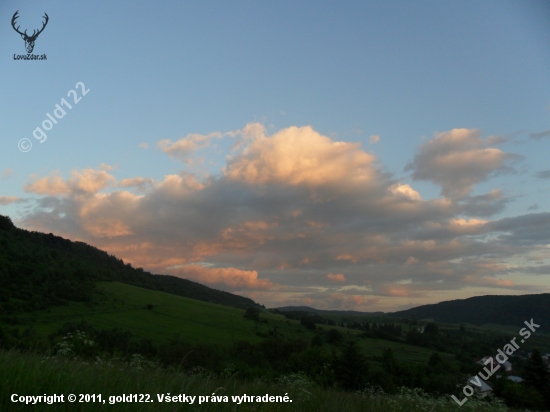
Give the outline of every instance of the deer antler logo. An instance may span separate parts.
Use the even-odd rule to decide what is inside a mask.
[[[28,54],[33,52],[34,46],[36,40],[39,34],[43,31],[47,24],[49,19],[48,14],[44,13],[45,22],[43,22],[43,27],[39,30],[34,30],[32,35],[30,36],[27,35],[27,30],[24,32],[19,31],[19,26],[15,28],[16,20],[18,17],[18,11],[16,11],[13,16],[11,21],[13,29],[18,33],[19,33],[25,42],[25,46]]]

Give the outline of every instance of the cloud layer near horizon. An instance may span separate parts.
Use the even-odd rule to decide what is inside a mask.
[[[356,143],[336,141],[315,131],[312,127],[288,127],[268,136],[263,124],[253,123],[238,131],[187,136],[175,142],[162,139],[157,147],[173,158],[189,164],[197,150],[208,147],[213,139],[233,139],[232,151],[219,175],[200,178],[188,172],[167,175],[160,181],[140,176],[118,180],[108,166],[72,171],[67,179],[58,172],[32,178],[25,188],[28,193],[38,195],[37,207],[19,221],[25,228],[49,232],[90,243],[147,270],[188,278],[222,289],[244,294],[268,305],[301,304],[370,310],[377,308],[381,299],[392,296],[402,302],[426,299],[428,293],[460,290],[468,287],[531,291],[535,288],[506,278],[516,272],[519,262],[531,265],[546,262],[550,240],[549,213],[541,213],[491,221],[491,216],[503,209],[507,199],[498,188],[482,196],[470,196],[473,186],[495,174],[512,170],[509,162],[519,158],[495,148],[500,141],[496,136],[483,139],[478,129],[456,129],[438,134],[420,146],[414,159],[407,167],[414,179],[431,181],[441,187],[442,198],[425,201],[417,191],[381,169],[374,155],[366,152]]]

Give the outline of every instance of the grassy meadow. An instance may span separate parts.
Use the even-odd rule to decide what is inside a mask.
[[[98,282],[96,294],[91,302],[69,302],[65,305],[18,316],[23,327],[32,326],[40,336],[44,338],[67,322],[77,323],[83,320],[98,328],[107,329],[117,327],[130,331],[137,337],[149,338],[156,344],[166,344],[176,335],[190,343],[201,343],[221,345],[230,345],[242,340],[257,343],[274,334],[287,339],[302,339],[309,341],[315,336],[315,332],[303,327],[297,320],[287,320],[283,315],[273,314],[266,310],[261,313],[262,322],[254,322],[243,318],[244,310],[150,290],[118,282]],[[363,338],[358,340],[358,345],[367,356],[376,357],[381,356],[384,350],[390,348],[394,351],[395,357],[400,361],[425,364],[433,351],[421,347],[378,339]],[[356,335],[360,332],[337,326],[320,326],[326,329],[336,329],[347,335]],[[441,356],[451,359],[449,354],[441,353]],[[147,309],[148,304],[153,306],[151,310]]]
[[[508,410],[501,405],[484,403],[470,398],[460,409],[449,396],[431,397],[419,391],[404,389],[397,394],[392,395],[366,390],[352,393],[318,387],[304,377],[297,375],[289,375],[272,382],[239,380],[231,371],[217,376],[203,371],[195,374],[183,373],[135,363],[129,364],[118,362],[90,362],[72,361],[10,351],[0,352],[0,369],[2,373],[0,389],[0,411],[7,411],[121,411],[171,411],[185,410],[210,411],[256,411],[353,412],[358,411],[372,412],[481,411],[494,412]],[[12,394],[29,395],[50,394],[65,394],[65,403],[26,405],[9,401]],[[232,396],[240,396],[244,394],[258,396],[270,395],[289,396],[291,403],[274,403],[252,402],[238,404],[232,401]],[[109,404],[109,397],[124,394],[149,394],[154,402],[146,403],[125,403]],[[68,403],[66,397],[70,394],[101,394],[106,403]],[[196,396],[194,404],[158,402],[157,394],[184,395]],[[227,396],[228,402],[211,403],[211,396],[214,392],[218,396]],[[198,405],[198,396],[209,396],[209,402]]]
[[[296,320],[261,309],[259,322],[244,318],[245,310],[142,288],[118,282],[98,282],[92,299],[86,302],[67,302],[62,305],[29,312],[20,312],[12,324],[4,325],[4,329],[32,330],[35,341],[44,343],[37,353],[31,345],[24,353],[14,350],[0,351],[0,411],[21,411],[31,409],[37,411],[94,411],[98,410],[131,411],[175,411],[185,409],[205,411],[410,411],[508,411],[502,401],[488,402],[470,398],[461,408],[447,395],[437,395],[437,381],[447,379],[460,369],[460,363],[451,353],[401,342],[361,336],[362,331],[338,326],[318,325],[313,331]],[[134,355],[130,352],[86,352],[86,337],[59,331],[69,322],[77,326],[83,321],[99,330],[119,329],[131,333],[135,339],[148,339],[160,351],[177,362],[165,363],[162,357]],[[346,343],[355,342],[357,349],[368,362],[369,377],[383,383],[393,379],[391,394],[369,383],[359,388],[343,390],[335,372],[340,361],[345,361]],[[101,394],[106,403],[75,403],[26,405],[9,401],[13,393],[21,395],[60,394]],[[234,403],[231,397],[244,395],[288,395],[293,403]],[[125,394],[149,394],[154,402],[109,404],[109,397]],[[197,396],[194,404],[159,402],[157,396],[164,394]],[[430,395],[408,382],[405,388],[399,378],[403,372],[432,390]],[[343,340],[338,344],[328,344],[328,330],[337,330]],[[490,337],[500,332],[477,327],[475,332]],[[208,368],[208,357],[219,359],[218,368]],[[217,396],[227,396],[227,402],[210,402],[213,393]],[[457,330],[458,326],[441,324],[441,330]],[[209,402],[198,405],[198,396],[209,397]],[[368,319],[381,324],[386,319],[374,316]],[[64,349],[69,342],[74,346],[72,352]],[[299,350],[291,349],[294,344],[306,346]],[[441,358],[432,366],[434,353]],[[261,355],[256,365],[250,359]],[[395,358],[387,358],[389,348]],[[412,325],[403,324],[405,333]],[[321,335],[322,343],[313,344]],[[200,357],[190,361],[200,351]],[[210,345],[210,350],[199,345]]]

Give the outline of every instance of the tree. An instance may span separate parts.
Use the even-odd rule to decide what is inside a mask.
[[[435,352],[433,352],[429,359],[428,364],[429,367],[434,368],[436,367],[443,362],[443,361],[439,353]]]
[[[250,307],[246,309],[244,316],[244,318],[256,321],[259,321],[259,316],[260,312],[259,309],[258,309],[254,307]]]
[[[313,317],[308,315],[306,315],[301,318],[301,322],[300,323],[310,330],[314,330],[316,327],[315,322]]]
[[[532,387],[513,382],[507,379],[506,375],[504,375],[499,378],[495,379],[493,387],[493,392],[495,396],[503,399],[508,407],[513,408],[535,410],[539,410],[544,408],[544,400],[540,393]]]
[[[349,390],[356,390],[364,388],[366,381],[366,377],[368,370],[368,364],[365,357],[359,350],[355,341],[348,341],[345,345],[341,355],[338,360],[338,379],[344,389]]]
[[[523,384],[531,387],[537,390],[542,395],[545,400],[546,406],[550,408],[550,378],[549,373],[539,351],[535,349],[532,352],[530,358],[525,365],[523,378],[524,378]]]
[[[0,230],[9,230],[15,227],[10,217],[6,216],[0,215]]]
[[[431,335],[437,336],[439,332],[439,329],[437,324],[433,322],[430,322],[425,326],[424,333]]]
[[[315,334],[311,341],[311,346],[322,346],[323,342],[322,336],[318,334]]]
[[[327,343],[332,344],[334,345],[339,343],[342,341],[343,337],[342,333],[336,329],[330,329],[327,333]]]
[[[388,348],[383,351],[382,358],[382,363],[384,367],[385,370],[391,374],[395,372],[397,364],[391,348]]]

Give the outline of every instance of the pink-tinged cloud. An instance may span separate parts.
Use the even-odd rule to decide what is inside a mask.
[[[227,268],[219,268],[205,267],[201,265],[188,265],[177,269],[170,269],[169,273],[173,275],[195,280],[201,283],[212,285],[224,285],[233,290],[260,289],[269,289],[275,286],[269,279],[262,279],[258,278],[258,272],[254,270],[243,270],[229,267]]]
[[[189,156],[198,150],[209,146],[211,140],[215,138],[221,138],[222,134],[218,132],[206,135],[196,134],[190,134],[185,137],[173,142],[169,139],[160,140],[156,146],[171,157],[176,158],[185,162],[189,161]]]
[[[334,293],[329,296],[329,298],[331,301],[331,307],[342,308],[342,307],[349,308],[355,308],[359,307],[365,303],[365,298],[360,295],[348,295],[340,293]]]
[[[9,178],[13,175],[13,170],[9,168],[6,168],[0,175],[0,180],[5,180]]]
[[[0,205],[7,205],[18,202],[21,200],[19,197],[7,196],[0,196]]]
[[[375,144],[379,142],[380,140],[380,136],[376,135],[370,135],[369,142],[371,144]]]
[[[511,170],[508,164],[512,160],[521,158],[519,156],[505,153],[499,149],[490,146],[500,143],[502,139],[493,136],[483,139],[479,130],[461,128],[437,134],[432,139],[421,145],[413,161],[405,169],[414,171],[412,177],[417,180],[428,180],[440,185],[442,194],[448,197],[463,197],[470,193],[474,185],[485,180],[495,173]]]
[[[265,299],[298,300],[302,298],[314,299],[318,307],[330,303],[342,307],[365,307],[367,300],[357,306],[358,300],[327,299],[330,294],[354,291],[357,296],[385,296],[389,299],[423,298],[425,291],[492,287],[519,290],[513,283],[472,283],[476,279],[506,277],[506,270],[494,265],[493,261],[517,260],[535,252],[540,255],[542,248],[550,243],[549,218],[544,213],[494,221],[470,214],[464,199],[450,198],[424,200],[415,189],[374,166],[373,156],[361,150],[357,144],[334,141],[308,127],[289,127],[267,137],[263,125],[251,124],[240,130],[223,134],[235,141],[226,165],[217,175],[202,177],[182,171],[166,175],[159,181],[146,177],[123,178],[117,186],[115,177],[103,167],[72,172],[66,180],[57,173],[34,179],[25,187],[29,192],[41,195],[34,208],[24,211],[20,224],[27,229],[48,232],[87,242],[151,272],[189,277],[219,288],[246,294],[250,291]],[[471,198],[475,210],[503,197],[498,190],[485,195]],[[448,146],[452,148],[472,136],[452,132]],[[193,137],[195,144],[206,144],[210,138]]]
[[[69,179],[65,181],[58,172],[54,172],[45,177],[37,179],[25,186],[25,192],[34,193],[41,195],[46,195],[57,196],[73,194],[77,195],[94,194],[107,187],[116,184],[116,179],[105,170],[85,169],[81,171],[72,171]]]
[[[244,182],[254,185],[276,184],[299,185],[314,187],[339,183],[347,185],[366,183],[375,177],[375,170],[373,166],[374,157],[360,149],[360,144],[334,141],[329,138],[318,133],[309,126],[299,127],[291,127],[282,130],[271,136],[267,136],[263,127],[256,127],[247,131],[247,136],[251,141],[240,154],[229,161],[225,174],[230,179]]]
[[[339,282],[341,283],[346,282],[346,279],[344,274],[340,273],[334,274],[335,273],[330,273],[326,275],[328,279],[334,282]]]
[[[472,285],[479,286],[493,287],[502,288],[511,288],[517,286],[516,283],[511,280],[502,279],[498,279],[493,277],[481,277],[466,276],[464,280]]]
[[[419,293],[414,291],[409,287],[402,285],[386,285],[381,288],[380,294],[382,295],[394,297],[415,297],[419,296]]]

